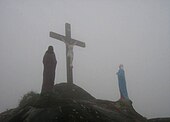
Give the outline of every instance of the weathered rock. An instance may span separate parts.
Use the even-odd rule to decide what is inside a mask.
[[[35,102],[30,102],[31,97],[29,100],[30,103],[24,104],[24,106],[20,106],[14,109],[4,112],[0,114],[0,122],[143,122],[147,121],[147,120],[136,112],[133,108],[130,102],[123,101],[111,102],[113,101],[100,100],[96,99],[84,90],[81,88],[73,84],[71,85],[65,84],[61,83],[63,84],[59,84],[55,85],[55,89],[53,94],[47,94],[36,96],[38,97]]]
[[[57,83],[54,87],[54,91],[56,95],[57,93],[58,98],[62,98],[73,99],[90,100],[96,99],[95,98],[83,89],[78,86],[74,84],[62,83],[58,84]]]
[[[148,122],[170,122],[170,118],[152,118],[154,119],[149,119]]]

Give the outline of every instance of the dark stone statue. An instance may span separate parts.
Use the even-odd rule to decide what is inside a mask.
[[[48,49],[45,54],[43,58],[44,71],[43,72],[43,81],[41,93],[45,93],[54,91],[53,90],[55,77],[55,71],[57,62],[54,51],[53,52],[53,47],[51,46],[49,46]]]

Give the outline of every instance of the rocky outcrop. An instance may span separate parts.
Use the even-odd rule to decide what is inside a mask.
[[[118,101],[116,102],[104,100],[100,100],[96,99],[87,92],[81,88],[73,84],[71,85],[64,83],[61,84],[59,84],[55,85],[54,93],[40,95],[36,95],[36,99],[35,97],[29,97],[28,104],[26,100],[26,102],[20,106],[14,109],[9,110],[0,114],[0,122],[143,122],[148,121],[143,117],[136,112],[133,107],[130,101]]]
[[[148,122],[170,122],[170,118],[152,118],[154,119],[149,119]]]

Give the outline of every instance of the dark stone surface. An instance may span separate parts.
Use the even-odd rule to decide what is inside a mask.
[[[55,85],[55,91],[54,93],[39,95],[38,94],[37,98],[29,98],[28,103],[27,102],[21,106],[17,107],[17,108],[6,111],[0,114],[0,122],[146,122],[147,120],[136,112],[133,108],[133,107],[130,101],[118,101],[116,102],[104,100],[100,100],[96,99],[87,92],[81,88],[75,85],[74,84],[70,85],[64,83]]]
[[[154,119],[149,119],[148,122],[170,122],[170,118],[152,118]]]
[[[59,98],[75,99],[88,100],[90,100],[95,99],[95,98],[83,89],[78,86],[74,84],[62,83],[58,84],[57,83],[54,87],[54,91],[57,95]]]

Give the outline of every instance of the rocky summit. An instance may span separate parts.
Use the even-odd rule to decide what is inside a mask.
[[[132,101],[120,101],[112,102],[114,101],[101,100],[97,99],[84,90],[78,86],[74,84],[60,83],[62,84],[56,84],[54,87],[54,92],[52,93],[38,94],[31,92],[24,96],[20,103],[18,107],[14,109],[8,110],[0,114],[0,122],[145,122],[148,120],[142,116],[135,111],[132,105]]]

